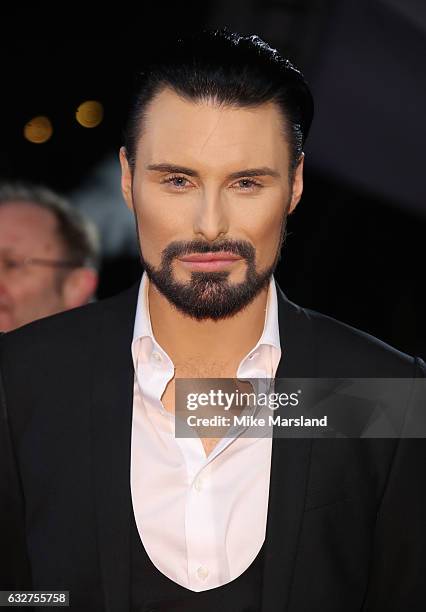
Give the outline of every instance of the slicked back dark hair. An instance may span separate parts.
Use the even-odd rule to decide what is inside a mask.
[[[212,100],[218,104],[239,107],[255,107],[267,102],[275,102],[279,108],[283,117],[284,132],[290,148],[290,177],[299,162],[313,117],[313,100],[311,92],[302,74],[289,60],[284,58],[274,49],[256,35],[244,36],[224,30],[203,31],[194,36],[179,38],[155,49],[155,56],[146,61],[136,78],[134,98],[124,135],[124,143],[130,168],[134,172],[138,142],[142,131],[143,121],[147,106],[157,93],[168,87],[187,100],[196,101]]]

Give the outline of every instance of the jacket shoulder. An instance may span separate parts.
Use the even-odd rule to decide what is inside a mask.
[[[318,366],[326,371],[331,361],[342,372],[352,372],[351,376],[405,377],[426,376],[426,366],[420,357],[414,357],[398,349],[366,332],[334,318],[314,310],[302,308],[305,316],[309,319],[313,334]]]

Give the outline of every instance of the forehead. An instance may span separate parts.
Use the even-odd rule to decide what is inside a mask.
[[[57,233],[56,234],[57,223],[54,215],[49,211],[29,202],[17,201],[5,202],[0,205],[0,248],[10,248],[14,247],[27,250],[35,245],[39,247],[55,246],[59,244]]]
[[[283,119],[276,103],[269,102],[255,107],[234,107],[218,104],[212,100],[194,101],[183,98],[171,89],[164,89],[154,97],[147,108],[138,145],[138,154],[147,164],[167,160],[193,166],[205,165],[220,169],[229,170],[229,166],[242,167],[265,165],[277,166],[288,162],[288,147],[283,131]]]

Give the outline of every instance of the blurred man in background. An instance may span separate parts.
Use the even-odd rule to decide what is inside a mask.
[[[46,187],[22,183],[2,183],[0,187],[0,331],[9,331],[37,319],[85,304],[93,298],[98,282],[99,241],[96,228],[64,199]]]

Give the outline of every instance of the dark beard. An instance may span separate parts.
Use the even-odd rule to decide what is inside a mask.
[[[254,247],[249,243],[242,241],[223,241],[219,244],[210,244],[204,241],[178,242],[173,242],[166,247],[162,254],[161,265],[157,270],[143,258],[141,246],[139,245],[140,254],[142,265],[149,279],[161,293],[165,297],[182,313],[197,320],[209,319],[216,320],[224,319],[234,315],[250,304],[261,291],[268,285],[279,261],[281,248],[285,238],[286,214],[282,223],[280,243],[273,264],[268,268],[260,273],[256,271],[255,264],[256,255]],[[224,251],[233,253],[243,258],[247,264],[246,274],[243,282],[232,284],[228,281],[229,271],[206,272],[192,271],[189,282],[183,283],[174,280],[172,264],[176,257],[196,253],[217,252]]]

